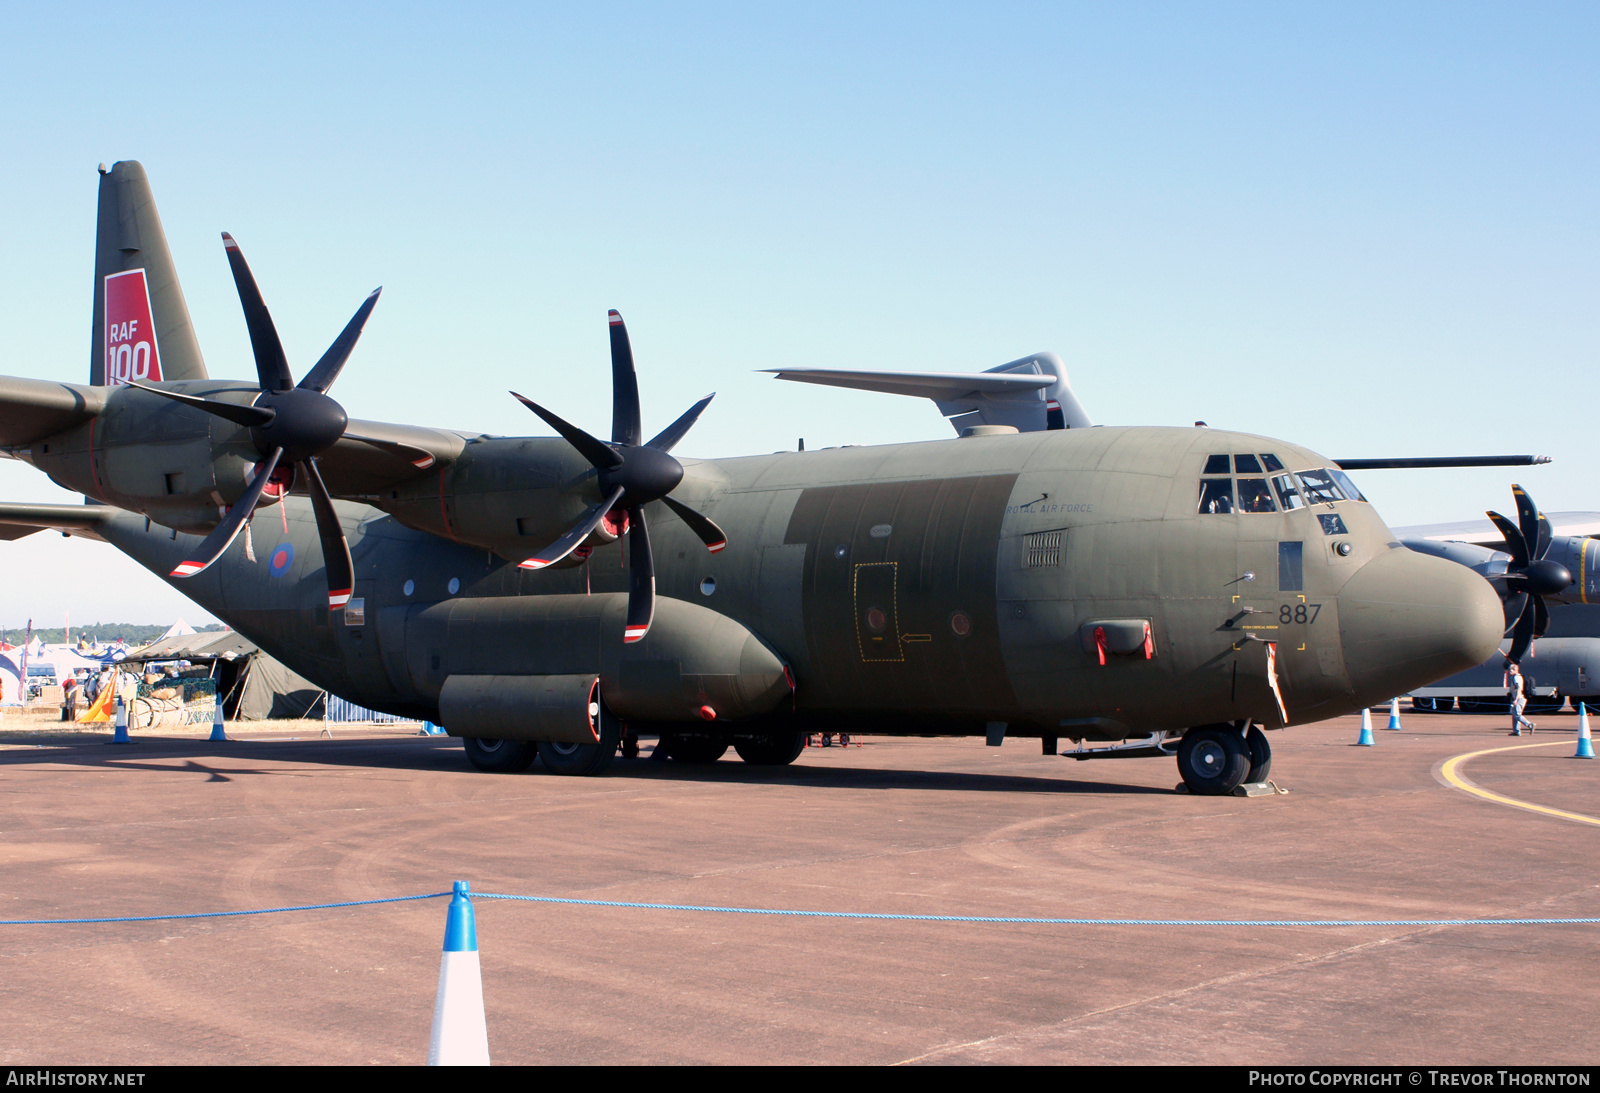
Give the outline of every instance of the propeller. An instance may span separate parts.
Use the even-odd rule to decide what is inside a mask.
[[[315,459],[344,436],[348,418],[343,408],[327,394],[348,359],[382,290],[377,288],[366,299],[330,347],[297,385],[294,381],[279,337],[258,287],[236,241],[226,232],[222,237],[247,324],[261,390],[248,406],[133,384],[145,390],[250,428],[253,443],[263,458],[245,494],[229,508],[219,524],[169,576],[183,578],[202,572],[220,557],[249,520],[262,495],[273,483],[284,490],[293,479],[277,475],[280,464],[287,464],[310,495],[325,562],[330,610],[345,606],[353,590],[353,567],[346,538]],[[430,462],[432,457],[398,445],[415,463],[418,453]],[[381,447],[386,442],[356,438]]]
[[[1515,524],[1498,512],[1488,511],[1487,515],[1501,533],[1511,558],[1504,575],[1508,616],[1516,614],[1508,660],[1518,662],[1529,651],[1535,638],[1543,635],[1548,625],[1548,611],[1542,597],[1559,593],[1572,583],[1572,575],[1566,567],[1545,557],[1552,540],[1551,526],[1521,485],[1512,485],[1518,518]]]
[[[710,519],[668,495],[684,478],[684,466],[669,453],[693,425],[715,395],[703,397],[648,443],[641,443],[642,427],[637,381],[630,341],[620,313],[609,311],[613,398],[613,420],[610,444],[601,441],[513,390],[511,394],[558,432],[595,468],[601,497],[572,528],[538,554],[520,563],[522,568],[539,570],[563,560],[603,522],[628,537],[630,585],[624,640],[627,644],[644,639],[653,618],[655,590],[653,560],[643,505],[659,499],[683,520],[713,554],[726,547],[726,535]]]

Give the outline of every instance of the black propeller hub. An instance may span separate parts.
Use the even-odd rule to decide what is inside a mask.
[[[1542,559],[1530,563],[1519,579],[1515,578],[1508,582],[1514,589],[1541,596],[1558,594],[1571,585],[1573,579],[1569,570],[1559,563],[1548,559]]]
[[[272,422],[252,430],[252,437],[263,454],[280,447],[284,450],[283,460],[289,463],[300,462],[328,449],[343,436],[348,421],[347,414],[339,403],[327,395],[303,387],[280,392],[264,391],[254,403],[259,408],[274,411]]]
[[[627,508],[664,497],[679,485],[685,475],[682,464],[667,452],[648,446],[624,447],[621,452],[623,459],[621,466],[600,471],[601,489],[609,490],[620,487],[626,490],[620,504]]]

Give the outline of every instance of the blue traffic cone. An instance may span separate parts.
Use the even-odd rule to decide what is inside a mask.
[[[209,741],[219,741],[224,742],[228,740],[224,731],[224,713],[222,697],[220,694],[216,696],[213,721]]]
[[[1402,730],[1399,711],[1399,697],[1391,698],[1389,717],[1389,721],[1386,727],[1386,731],[1398,731]]]
[[[114,735],[111,744],[131,744],[132,742],[128,732],[126,707],[122,697],[118,695],[115,702]]]
[[[1579,709],[1579,724],[1577,750],[1574,757],[1591,759],[1596,758],[1591,739],[1589,719],[1585,703],[1580,702]]]
[[[427,1065],[490,1065],[474,914],[467,881],[455,881],[448,911],[431,1037]]]
[[[1361,715],[1361,726],[1357,746],[1364,746],[1369,747],[1374,746],[1375,742],[1373,737],[1370,708],[1363,708]]]

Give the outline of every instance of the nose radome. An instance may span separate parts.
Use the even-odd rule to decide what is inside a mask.
[[[1497,651],[1506,626],[1499,598],[1487,581],[1462,565],[1403,549],[1394,549],[1370,561],[1353,575],[1337,596],[1342,647],[1346,668],[1358,701],[1367,704],[1401,694],[1484,662]]]

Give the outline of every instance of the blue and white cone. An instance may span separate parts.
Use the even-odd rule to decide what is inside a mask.
[[[224,742],[228,740],[224,731],[224,713],[222,695],[217,695],[214,705],[214,716],[209,741],[220,741]]]
[[[1398,731],[1402,730],[1399,711],[1399,698],[1395,697],[1391,699],[1388,723],[1386,727],[1386,731]]]
[[[1371,715],[1370,708],[1363,708],[1361,715],[1361,726],[1357,746],[1372,747],[1375,743],[1372,732]]]
[[[1585,704],[1580,702],[1579,709],[1579,724],[1577,750],[1574,757],[1591,759],[1596,758],[1591,739],[1589,718]]]
[[[456,881],[448,911],[431,1037],[427,1065],[490,1065],[478,948],[468,881]]]
[[[126,705],[119,694],[115,701],[114,735],[111,744],[131,744],[131,739],[128,734]]]

